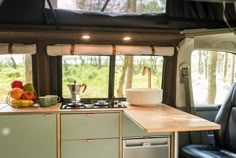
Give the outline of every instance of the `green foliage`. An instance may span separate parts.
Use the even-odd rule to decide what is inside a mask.
[[[145,4],[143,3],[137,6],[137,12],[146,13],[156,13],[160,12],[161,9],[157,1],[155,0],[154,0],[150,2]]]
[[[65,65],[63,63],[63,98],[70,98],[70,91],[66,84],[73,84],[73,81],[76,80],[78,84],[87,84],[87,89],[84,93],[80,93],[81,97],[88,98],[104,98],[108,97],[109,75],[109,65],[97,65],[85,59],[87,62],[80,64],[76,67],[75,64],[68,64],[69,62]],[[149,56],[145,57],[135,57],[134,65],[133,70],[133,80],[132,87],[137,88],[142,88],[140,87],[147,88],[148,86],[148,75],[142,76],[142,70],[143,66],[147,66],[152,68],[152,87],[156,87],[160,88],[162,81],[162,76],[163,58],[155,56]],[[116,97],[116,92],[121,74],[124,60],[123,61],[123,56],[120,56],[118,64],[116,64],[115,75],[115,86],[114,91]]]
[[[109,75],[108,77],[109,68],[107,67],[101,67],[93,65],[87,64],[82,64],[77,67],[76,68],[74,64],[67,64],[67,69],[63,68],[63,97],[68,98],[70,97],[69,87],[68,89],[67,84],[73,84],[73,81],[76,80],[78,84],[86,84],[88,88],[87,89],[85,93],[81,93],[81,97],[86,97],[84,98],[91,97],[89,98],[94,97],[94,98],[99,97],[107,97],[108,91],[108,83]]]
[[[139,13],[159,13],[164,11],[165,5],[166,0],[114,0],[112,1],[110,0],[104,11],[106,12],[115,13],[130,13],[130,10],[133,14],[134,12]],[[91,0],[75,0],[73,7],[71,6],[68,8],[76,8],[83,11],[95,11],[100,12],[102,8],[106,1],[107,0],[95,0],[97,1]]]
[[[8,72],[7,75],[7,77],[13,78],[17,78],[21,76],[20,72]]]
[[[13,80],[20,80],[24,82],[25,82],[25,68],[24,64],[18,64],[16,69],[14,69],[7,64],[0,63],[1,70],[0,85],[0,103],[4,103],[7,96],[8,92],[11,88],[11,86],[10,85]]]
[[[109,60],[104,60],[102,65],[87,63],[91,61],[86,61],[84,57],[84,62],[77,64],[72,64],[68,61],[67,63],[63,62],[63,83],[62,87],[63,91],[63,97],[68,98],[70,97],[70,93],[67,84],[73,84],[73,81],[76,80],[78,84],[87,84],[87,89],[85,93],[81,93],[81,97],[86,98],[95,98],[99,97],[104,98],[108,97],[109,71],[109,66],[104,62]],[[9,64],[5,63],[0,63],[1,74],[0,81],[0,103],[4,102],[10,89],[10,85],[13,80],[20,80],[25,82],[25,63],[17,64],[16,69],[12,68]],[[142,69],[144,65],[149,67],[153,66],[152,59],[149,57],[143,58],[136,58],[134,65],[133,75],[133,87],[147,87],[147,75],[142,76]],[[162,60],[157,60],[156,64],[152,69],[152,87],[161,87],[162,77]],[[121,58],[120,64],[116,64],[115,77],[115,86],[114,91],[116,96],[116,92],[118,85],[120,76],[122,72],[122,58]]]

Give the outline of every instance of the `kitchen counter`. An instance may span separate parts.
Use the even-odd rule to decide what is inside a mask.
[[[101,109],[60,109],[61,102],[57,104],[49,107],[38,107],[18,108],[14,108],[10,106],[5,106],[0,109],[0,114],[8,114],[31,113],[69,113],[86,112],[90,113],[95,112],[107,112],[122,111],[132,120],[143,129],[147,132],[171,132],[186,131],[209,130],[216,130],[220,129],[220,125],[198,117],[184,112],[163,104],[153,107],[131,106],[127,104],[127,108],[123,108]]]
[[[117,108],[99,109],[60,109],[61,103],[59,103],[57,104],[52,106],[46,107],[34,106],[36,107],[23,107],[15,108],[8,105],[3,107],[2,110],[0,107],[0,115],[3,114],[9,114],[26,113],[68,113],[85,112],[107,112],[118,111],[122,111],[127,108]]]
[[[147,132],[149,133],[156,132],[170,132],[189,131],[210,130],[216,130],[220,129],[220,125],[187,113],[163,104],[161,104],[161,105],[153,107],[134,107],[133,105],[131,109],[124,110],[125,115],[127,116]]]

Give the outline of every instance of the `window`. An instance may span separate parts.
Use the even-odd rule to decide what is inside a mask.
[[[151,83],[152,87],[159,88],[161,88],[162,78],[163,58],[164,57],[158,56],[126,56],[120,55],[116,57],[115,76],[115,87],[114,91],[115,97],[124,97],[125,95],[125,89],[122,87],[129,88],[148,88],[148,73],[142,74],[142,73],[144,66],[145,66],[151,69]],[[131,61],[132,65],[129,65]]]
[[[23,83],[28,82],[32,82],[32,64],[31,55],[18,55],[14,54],[12,55],[0,55],[0,70],[1,74],[0,81],[0,103],[4,103],[7,96],[8,92],[11,88],[11,82],[14,80],[21,80]]]
[[[114,13],[164,13],[165,11],[166,4],[166,0],[108,0],[110,1],[104,0],[53,0],[52,3],[55,8],[66,9],[84,11],[101,12],[101,11],[105,12]],[[106,6],[106,2],[108,2],[107,4]]]
[[[192,54],[191,62],[192,64],[191,68],[192,74],[193,95],[195,104],[221,104],[227,93],[232,83],[235,79],[235,55],[225,52],[195,50]]]
[[[62,56],[62,73],[63,75],[62,80],[63,94],[63,98],[69,98],[71,97],[69,89],[66,84],[73,84],[75,79],[80,84],[87,84],[87,89],[84,94],[80,92],[81,98],[108,98],[109,96],[113,96],[116,98],[125,98],[125,88],[148,88],[148,77],[147,72],[143,77],[142,70],[144,66],[151,68],[152,80],[152,87],[161,88],[162,78],[162,74],[163,62],[164,58],[161,56],[152,56],[148,55],[142,56],[143,55],[135,56],[126,56],[122,55],[110,56],[93,56],[67,55]],[[108,87],[113,85],[115,87]],[[113,74],[108,74],[111,72]]]
[[[67,55],[62,57],[62,70],[63,74],[62,79],[63,83],[62,87],[63,91],[63,98],[70,98],[71,96],[70,91],[67,85],[69,84],[73,84],[74,80],[80,85],[85,84],[87,85],[87,88],[84,93],[80,92],[81,98],[107,98],[108,96],[109,74],[109,64],[110,66],[109,60],[110,60],[109,56],[81,56],[77,55],[73,56]]]

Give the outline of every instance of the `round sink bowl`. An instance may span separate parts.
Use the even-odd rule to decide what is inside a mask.
[[[154,88],[133,88],[129,89],[126,89],[126,98],[127,102],[131,104],[132,105],[152,106],[154,106],[160,104],[162,101],[163,94],[163,90],[162,89]]]

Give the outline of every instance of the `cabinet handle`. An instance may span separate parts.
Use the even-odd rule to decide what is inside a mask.
[[[44,114],[45,117],[49,117],[53,115],[51,114]]]
[[[94,116],[94,114],[93,113],[89,113],[89,114],[86,115],[88,116]]]
[[[88,139],[87,142],[89,143],[94,142],[94,139]]]

